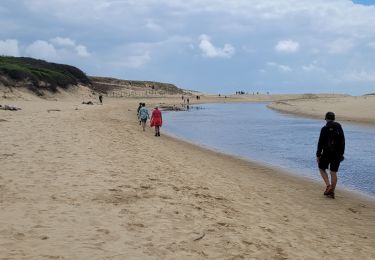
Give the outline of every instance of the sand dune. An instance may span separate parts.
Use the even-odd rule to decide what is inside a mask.
[[[136,110],[139,99],[104,99],[104,105],[81,105],[79,99],[66,98],[59,101],[32,100],[26,101],[14,100],[13,104],[22,107],[20,111],[0,111],[1,152],[0,157],[0,253],[1,259],[375,259],[375,205],[373,201],[339,189],[335,201],[322,196],[323,185],[290,175],[281,171],[211,151],[165,136],[163,132],[160,138],[154,137],[151,127],[144,133],[136,120]],[[180,103],[180,98],[145,100],[152,103]],[[223,100],[212,97],[201,102],[213,102]]]

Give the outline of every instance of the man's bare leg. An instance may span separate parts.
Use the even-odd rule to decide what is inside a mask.
[[[319,169],[320,171],[320,173],[326,185],[326,186],[330,186],[330,182],[328,176],[328,175],[325,169]]]
[[[330,171],[331,179],[331,185],[326,187],[328,188],[326,190],[323,194],[333,199],[335,198],[335,190],[337,182],[337,174],[336,174],[337,172]]]
[[[334,191],[336,187],[337,181],[337,172],[330,171],[332,172],[330,172],[331,178],[331,190]]]
[[[330,195],[332,192],[332,185],[330,183],[328,175],[325,169],[320,169],[320,173],[326,185],[326,188],[323,194],[326,196],[330,196]],[[331,180],[332,182],[332,179]]]

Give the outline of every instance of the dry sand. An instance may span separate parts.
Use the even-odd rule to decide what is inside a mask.
[[[335,200],[325,198],[322,194],[323,184],[292,176],[281,171],[211,151],[165,136],[155,137],[150,127],[144,133],[136,120],[137,99],[104,99],[104,105],[82,105],[79,99],[67,97],[58,101],[33,99],[9,101],[0,99],[0,104],[11,103],[23,109],[15,112],[0,110],[0,132],[1,138],[0,167],[0,259],[375,259],[375,205],[373,201],[339,189]],[[180,103],[179,98],[149,99],[146,103]],[[202,98],[201,103],[222,100],[212,97],[207,100]]]
[[[326,112],[331,111],[335,112],[337,121],[350,121],[371,124],[375,124],[375,95],[369,95],[367,96],[335,96],[307,98],[285,99],[281,101],[277,101],[269,105],[270,108],[289,113],[323,119]]]

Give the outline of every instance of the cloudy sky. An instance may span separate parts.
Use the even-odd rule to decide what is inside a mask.
[[[0,0],[0,55],[28,56],[77,66],[89,75],[106,76],[137,80],[150,80],[173,83],[180,87],[212,93],[232,93],[238,90],[278,93],[328,93],[337,92],[359,95],[375,91],[375,0],[276,0],[49,0]]]

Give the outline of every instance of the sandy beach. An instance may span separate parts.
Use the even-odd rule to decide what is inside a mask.
[[[289,98],[280,101],[276,101],[269,105],[270,108],[280,111],[298,115],[324,119],[324,116],[327,111],[331,111],[335,112],[337,121],[350,121],[360,123],[375,124],[375,115],[374,111],[375,107],[375,95],[361,96],[334,96],[320,97],[315,97],[295,98],[297,99]]]
[[[88,97],[84,92],[78,95],[64,95],[48,100],[28,96],[12,100],[0,98],[0,104],[11,104],[23,109],[18,111],[0,110],[1,151],[0,156],[0,259],[375,259],[375,201],[338,188],[335,201],[322,196],[324,185],[279,170],[208,150],[167,136],[155,137],[150,126],[143,132],[136,119],[137,104],[144,100],[150,109],[155,104],[180,104],[181,97],[138,99],[132,98],[116,99],[104,98],[104,105],[82,105],[81,100]],[[334,110],[338,117],[372,122],[374,98],[337,97],[338,102],[331,108],[332,100],[290,101],[278,104],[277,108],[294,107],[287,112],[307,114],[319,117],[328,110]],[[202,98],[201,102],[257,101],[256,97]],[[350,99],[354,103],[348,108],[346,101]],[[258,97],[260,101],[270,100],[265,97]],[[277,101],[281,97],[271,97]]]

